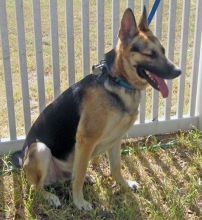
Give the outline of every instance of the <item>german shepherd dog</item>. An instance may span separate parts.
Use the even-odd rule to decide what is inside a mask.
[[[122,177],[120,170],[120,150],[121,140],[130,127],[136,121],[141,95],[141,90],[144,90],[149,83],[155,90],[159,90],[165,99],[168,95],[168,89],[164,79],[171,79],[175,78],[181,74],[181,70],[168,60],[165,55],[165,50],[159,41],[148,27],[146,10],[145,7],[138,26],[131,9],[126,9],[123,15],[118,36],[118,42],[115,48],[105,54],[104,61],[96,67],[96,73],[89,75],[63,92],[59,97],[44,109],[31,128],[27,136],[22,150],[21,163],[29,183],[37,189],[42,189],[45,198],[53,205],[57,207],[60,205],[59,197],[44,190],[43,187],[52,183],[70,178],[72,179],[73,201],[78,209],[88,210],[92,209],[91,204],[84,199],[83,192],[83,186],[89,161],[95,156],[106,151],[109,157],[111,174],[114,178],[122,187],[136,189],[138,184],[134,181],[126,180]]]

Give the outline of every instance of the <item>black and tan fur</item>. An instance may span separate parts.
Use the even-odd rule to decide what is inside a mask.
[[[107,152],[109,156],[111,174],[121,186],[135,188],[137,186],[135,181],[127,181],[122,177],[120,169],[120,147],[121,139],[136,119],[138,114],[138,108],[140,101],[140,92],[146,88],[148,81],[141,74],[150,69],[157,75],[162,78],[169,79],[177,77],[181,72],[165,57],[164,49],[158,40],[148,28],[146,10],[144,11],[138,27],[131,9],[127,9],[124,14],[121,23],[118,42],[115,48],[105,55],[105,59],[111,74],[105,71],[95,74],[91,74],[72,86],[59,96],[55,101],[45,108],[33,125],[28,134],[22,152],[22,166],[30,184],[41,189],[46,185],[72,177],[73,201],[77,208],[88,210],[92,208],[90,203],[85,200],[83,194],[83,186],[87,168],[91,158],[103,152]],[[132,90],[124,88],[112,80],[118,76],[124,78],[133,88]],[[59,206],[60,202],[57,196],[44,191],[44,195],[54,206]]]

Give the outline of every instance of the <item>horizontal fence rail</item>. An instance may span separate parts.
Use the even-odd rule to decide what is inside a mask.
[[[91,72],[91,65],[101,60],[106,52],[117,45],[121,15],[125,8],[130,7],[135,13],[137,24],[144,4],[149,14],[154,1],[144,0],[135,1],[131,0],[124,1],[120,0],[102,1],[97,0],[92,3],[86,0],[63,0],[59,1],[55,0],[44,1],[38,0],[30,0],[30,5],[24,0],[17,0],[7,5],[7,0],[0,0],[0,33],[1,37],[0,52],[0,84],[4,86],[0,89],[2,101],[0,108],[1,115],[0,122],[0,153],[21,149],[25,136],[36,118],[46,105],[59,96],[61,92]],[[183,5],[176,0],[162,1],[157,10],[155,17],[150,25],[152,30],[166,48],[167,57],[179,65],[183,72],[179,79],[172,81],[168,80],[169,96],[166,100],[162,99],[160,93],[150,87],[142,93],[139,118],[129,131],[125,137],[131,137],[164,133],[173,132],[180,129],[185,130],[193,126],[201,128],[201,85],[202,73],[201,60],[202,54],[201,39],[202,23],[200,17],[202,10],[202,1],[198,0],[194,3],[190,1],[183,1]],[[14,20],[13,13],[16,15]]]

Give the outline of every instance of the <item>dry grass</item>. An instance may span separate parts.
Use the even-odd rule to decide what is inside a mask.
[[[24,135],[23,109],[21,88],[20,71],[18,60],[17,36],[15,12],[15,1],[11,0],[7,0],[8,24],[9,30],[10,52],[12,71],[15,109],[16,114],[17,136]],[[37,82],[34,43],[33,21],[32,14],[32,0],[26,0],[24,3],[25,27],[28,69],[29,87],[32,121],[34,121],[38,115],[38,101]],[[46,104],[47,104],[53,100],[53,85],[52,78],[51,55],[50,27],[49,12],[49,1],[45,0],[41,0],[42,29],[43,39],[44,74],[45,78]],[[58,3],[59,39],[60,61],[60,67],[61,85],[62,91],[68,87],[66,53],[66,36],[65,13],[65,0],[60,0]],[[75,54],[76,80],[82,79],[82,43],[81,20],[81,2],[77,0],[74,3],[74,28]],[[190,27],[187,57],[187,67],[186,76],[184,108],[184,114],[188,113],[189,104],[190,86],[192,63],[193,40],[194,34],[194,25],[196,6],[196,1],[191,1],[190,20]],[[4,86],[0,86],[0,113],[0,138],[4,137],[8,137],[9,133],[8,124],[6,100],[3,69],[2,56],[0,46],[0,84]],[[93,63],[97,63],[96,48],[96,0],[89,0],[90,10],[89,17],[90,33],[90,67]],[[112,23],[111,18],[111,10],[112,6],[110,1],[105,1],[105,28],[104,32],[105,36],[105,52],[109,51],[112,47],[112,39],[111,27]],[[175,57],[175,61],[178,65],[179,61],[181,30],[182,8],[183,0],[177,1],[176,32]],[[162,42],[165,47],[167,47],[168,29],[168,1],[164,1],[162,32]],[[173,80],[172,105],[171,109],[172,115],[176,115],[178,80]],[[151,111],[151,88],[148,88],[146,102],[146,118],[152,120]],[[138,21],[141,9],[141,1],[137,0],[135,3],[135,14]],[[159,113],[160,117],[163,116],[164,110],[164,100],[160,97],[160,104]],[[127,0],[120,0],[120,14],[122,14],[127,3]],[[149,1],[151,9],[153,1]],[[152,30],[154,26],[152,22],[151,26]]]
[[[105,156],[100,157],[91,163],[89,173],[93,175],[95,182],[93,185],[85,185],[84,192],[86,199],[92,202],[94,206],[93,210],[89,212],[81,212],[76,209],[72,202],[71,186],[67,183],[51,186],[48,190],[58,194],[63,206],[59,209],[55,209],[51,207],[41,198],[40,193],[33,192],[27,185],[22,171],[10,171],[9,160],[4,157],[4,164],[1,168],[0,185],[0,219],[62,219],[125,219],[130,220],[139,219],[151,219],[180,220],[185,219],[197,220],[201,219],[202,209],[202,186],[199,180],[202,179],[202,134],[195,129],[185,133],[181,132],[172,135],[152,136],[146,138],[132,139],[123,143],[122,158],[122,171],[125,177],[131,179],[135,179],[141,184],[141,189],[136,193],[130,191],[122,192],[109,175],[109,169],[108,162]],[[161,147],[166,142],[172,143],[169,147],[165,149]]]

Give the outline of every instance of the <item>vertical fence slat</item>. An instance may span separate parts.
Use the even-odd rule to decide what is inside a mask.
[[[200,0],[198,0],[197,3],[196,10],[197,10],[196,14],[196,18],[194,40],[194,47],[192,63],[192,73],[191,86],[190,105],[189,112],[190,110],[190,116],[194,116],[195,111],[196,99],[196,92],[197,88],[196,88],[195,84],[197,80],[198,74],[199,63],[200,45],[201,44],[200,39],[201,41],[200,36],[202,29],[202,21],[201,17],[202,9],[202,1]]]
[[[187,49],[188,43],[189,25],[190,7],[190,1],[184,1],[183,4],[183,14],[182,18],[183,22],[181,32],[181,40],[180,59],[180,67],[182,71],[182,73],[179,79],[179,81],[178,88],[179,86],[178,93],[178,99],[177,114],[178,118],[182,118],[183,116],[184,95],[185,83],[186,64],[187,58]]]
[[[73,17],[73,0],[66,0],[66,23],[67,41],[67,55],[68,73],[68,78],[69,86],[75,83],[75,60],[74,43],[74,34]]]
[[[23,2],[22,0],[17,0],[15,1],[16,7],[16,16],[17,24],[18,40],[19,60],[20,65],[21,81],[22,93],[23,103],[24,119],[25,129],[25,133],[27,134],[30,128],[31,124],[31,114],[30,110],[29,93],[28,77],[27,68],[26,52],[25,37],[24,21]]]
[[[145,115],[146,99],[146,91],[144,90],[145,91],[141,91],[141,95],[140,108],[139,107],[140,111],[140,115],[139,118],[140,116],[139,121],[140,123],[144,123],[145,121]],[[141,9],[143,12],[143,5],[144,7],[145,5],[148,12],[148,7],[149,3],[148,5],[148,0],[142,0],[141,2],[142,6]]]
[[[83,73],[85,77],[90,71],[89,69],[90,65],[89,48],[89,1],[87,0],[82,0],[82,40],[83,44],[82,51],[82,59]]]
[[[139,112],[140,111],[139,117],[140,117],[139,121],[140,123],[144,123],[145,121],[145,114],[146,100],[146,92],[145,91],[141,91],[141,95],[140,108]]]
[[[104,50],[104,1],[97,0],[97,59],[98,63],[102,58],[103,60]]]
[[[43,57],[42,40],[41,21],[41,15],[40,4],[40,0],[32,0],[33,7],[34,25],[35,43],[36,62],[37,76],[38,89],[39,103],[39,107],[40,113],[45,107],[45,94],[44,75],[44,70]]]
[[[116,46],[119,27],[119,10],[120,4],[119,0],[113,0],[112,3],[112,44],[114,48]]]
[[[127,7],[132,9],[133,11],[134,9],[134,5],[135,7],[134,0],[128,0],[127,3]]]
[[[159,4],[158,8],[156,12],[155,19],[155,23],[154,32],[157,37],[161,40],[162,36],[162,28],[163,12],[163,0],[161,0],[161,2]]]
[[[8,29],[7,21],[6,4],[6,0],[1,0],[0,3],[0,28],[1,34],[2,52],[3,58],[4,72],[5,80],[6,92],[7,104],[8,116],[9,126],[10,138],[11,140],[15,140],[16,138],[16,123],[15,118],[14,103],[13,96],[12,77],[11,72],[10,53],[9,48]]]
[[[156,36],[160,39],[161,39],[162,31],[162,23],[163,7],[163,2],[161,1],[157,10],[155,17],[155,27],[154,32]],[[159,92],[157,90],[153,89],[152,90],[152,117],[153,121],[158,120],[159,101]]]
[[[51,43],[52,47],[51,51],[52,59],[52,70],[53,78],[54,94],[54,98],[56,98],[60,93],[60,75],[59,56],[59,49],[58,30],[58,19],[57,4],[57,0],[50,0],[50,12],[51,30]]]
[[[199,70],[198,74],[197,89],[197,95],[196,99],[197,97],[196,106],[196,111],[195,115],[199,117],[199,123],[198,127],[202,132],[202,100],[201,96],[202,80],[202,43],[201,43],[200,52]],[[201,34],[201,42],[202,42],[202,32]]]
[[[176,17],[176,6],[177,1],[175,0],[169,0],[169,22],[168,35],[168,39],[167,54],[168,58],[173,61],[174,57],[174,53],[175,39],[175,35]],[[168,120],[170,119],[171,107],[172,88],[172,81],[168,79],[167,84],[169,91],[169,95],[165,102],[165,119]]]

